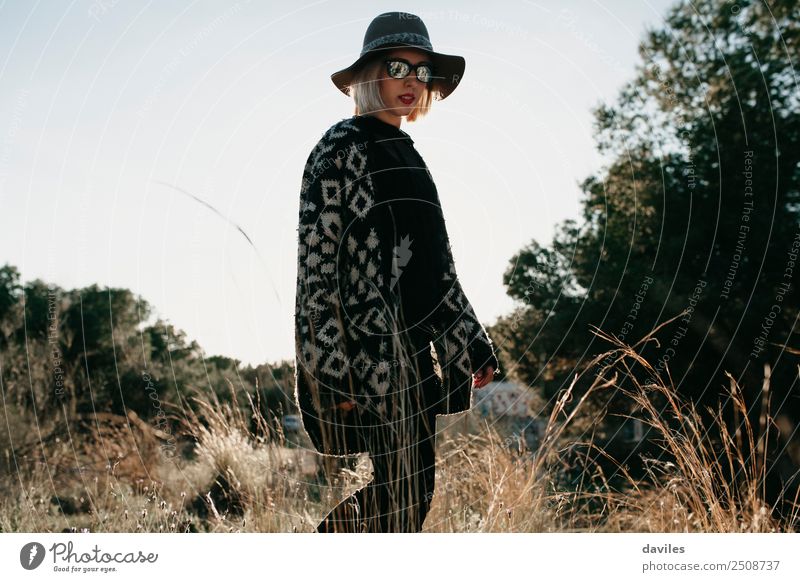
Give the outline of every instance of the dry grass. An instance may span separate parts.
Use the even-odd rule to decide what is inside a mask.
[[[287,447],[285,435],[279,433],[277,441],[268,441],[252,434],[250,419],[243,416],[239,409],[226,404],[197,402],[204,415],[203,422],[194,417],[190,425],[197,442],[195,462],[211,469],[212,481],[198,501],[204,503],[207,509],[209,531],[248,531],[273,532],[312,531],[318,520],[315,514],[328,504],[334,505],[337,493],[352,487],[354,481],[362,481],[367,477],[362,467],[361,472],[344,469],[330,486],[319,484],[319,465],[315,455],[308,450]],[[264,421],[251,401],[251,410],[257,422],[265,429]]]
[[[598,335],[616,345],[613,362],[604,373],[614,387],[618,385],[618,375],[621,371],[634,384],[632,389],[620,388],[621,392],[641,408],[643,421],[651,427],[667,460],[649,459],[647,485],[630,481],[631,491],[615,498],[615,510],[609,513],[606,526],[610,531],[752,533],[795,531],[799,524],[797,497],[790,501],[795,509],[784,524],[777,522],[765,500],[766,475],[769,469],[765,456],[768,448],[769,429],[773,427],[769,404],[770,386],[769,366],[765,368],[759,427],[752,427],[741,388],[729,373],[730,389],[729,400],[735,419],[733,429],[727,425],[722,405],[708,410],[711,421],[704,423],[697,407],[681,400],[674,388],[661,380],[647,361],[638,354],[635,348],[651,340],[655,330],[632,347],[598,331]],[[635,367],[651,380],[642,383]],[[667,402],[661,409],[655,402]]]
[[[472,430],[459,430],[459,421],[446,428],[449,418],[440,418],[435,496],[424,531],[445,532],[762,532],[791,531],[798,526],[797,513],[783,523],[776,522],[764,501],[768,416],[756,428],[750,425],[740,388],[731,377],[730,402],[742,420],[739,431],[726,426],[721,407],[712,413],[712,422],[704,425],[696,408],[680,400],[675,390],[658,380],[638,381],[634,370],[654,371],[634,349],[598,332],[615,346],[615,350],[598,356],[583,369],[594,370],[599,362],[610,362],[578,399],[574,393],[579,377],[557,399],[540,446],[533,452],[520,447],[485,422]],[[0,499],[0,531],[242,531],[275,532],[312,531],[321,517],[341,499],[370,479],[370,462],[363,456],[344,464],[338,461],[324,470],[319,456],[286,442],[284,435],[270,442],[251,429],[264,419],[243,414],[239,408],[216,401],[197,404],[201,415],[188,418],[185,425],[196,443],[191,455],[166,458],[161,454],[149,482],[143,479],[131,483],[112,475],[102,479],[83,476],[68,488],[55,484],[46,467],[19,467],[4,477]],[[616,463],[615,478],[626,483],[624,488],[610,486],[611,477],[598,467],[586,470],[577,484],[566,476],[575,467],[566,455],[575,451],[576,437],[568,430],[582,417],[587,400],[595,391],[620,390],[643,411],[643,419],[657,436],[663,454],[647,462],[647,478],[637,481],[627,473],[623,463]],[[603,452],[591,438],[584,445],[601,456]],[[768,410],[770,381],[767,373],[763,393]],[[621,388],[619,378],[625,374],[633,388]]]

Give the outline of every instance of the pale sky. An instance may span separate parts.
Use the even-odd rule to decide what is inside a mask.
[[[659,26],[671,0],[586,0],[401,2],[265,1],[216,2],[107,0],[55,1],[0,0],[0,263],[19,267],[24,281],[40,278],[68,289],[93,284],[128,288],[144,297],[160,315],[198,341],[208,355],[226,355],[253,364],[292,358],[299,193],[303,166],[310,150],[330,125],[352,114],[352,102],[334,87],[329,75],[357,59],[367,25],[380,12],[402,10],[422,16],[436,51],[465,56],[466,72],[457,90],[420,122],[403,124],[430,169],[441,197],[460,280],[480,319],[488,325],[513,307],[501,281],[511,256],[532,239],[548,244],[558,222],[578,215],[581,193],[577,184],[603,164],[593,144],[591,107],[613,100],[620,86],[632,77],[645,25]],[[165,183],[203,199],[225,216],[221,217]],[[239,226],[252,238],[256,252],[231,223]]]

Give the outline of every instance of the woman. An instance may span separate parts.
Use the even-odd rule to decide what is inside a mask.
[[[400,129],[402,118],[412,121],[427,113],[434,96],[444,100],[456,87],[464,71],[464,58],[434,52],[425,26],[416,15],[391,11],[375,18],[367,29],[360,57],[349,67],[331,75],[337,87],[355,100],[356,114],[331,126],[309,155],[303,177],[298,234],[298,271],[295,319],[296,359],[296,396],[306,430],[319,453],[338,456],[369,452],[374,472],[374,480],[336,506],[316,528],[321,532],[359,532],[420,531],[434,491],[435,415],[452,414],[470,409],[472,389],[488,385],[499,366],[491,343],[458,282],[440,203],[432,177],[409,135]]]

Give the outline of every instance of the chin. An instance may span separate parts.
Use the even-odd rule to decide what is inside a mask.
[[[399,116],[404,117],[408,115],[413,111],[416,104],[412,104],[412,106],[400,107],[393,109],[392,112],[395,115]]]

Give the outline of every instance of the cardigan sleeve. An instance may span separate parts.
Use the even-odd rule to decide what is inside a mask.
[[[472,405],[472,374],[488,365],[493,366],[496,372],[499,367],[491,340],[478,319],[459,282],[446,234],[444,234],[443,249],[445,264],[439,295],[440,299],[436,312],[434,344],[441,371],[444,391],[443,414],[451,414],[469,410]]]
[[[440,340],[439,345],[445,353],[444,358],[447,364],[453,364],[460,369],[460,375],[469,377],[470,372],[475,373],[488,364],[493,366],[496,373],[499,369],[499,364],[494,351],[492,342],[476,315],[460,284],[457,274],[440,199],[433,178],[424,161],[417,151],[412,148],[412,152],[420,166],[425,168],[428,174],[430,205],[427,212],[420,213],[419,221],[424,224],[419,227],[426,232],[432,253],[431,260],[433,270],[439,274],[435,283],[436,306],[434,318]],[[464,393],[465,402],[467,391],[462,388],[454,388]],[[460,379],[453,381],[457,386]]]
[[[306,385],[311,387],[318,406],[328,408],[336,403],[356,397],[351,375],[345,335],[345,315],[339,293],[344,256],[342,234],[346,219],[343,160],[336,152],[349,148],[348,144],[324,136],[310,154],[304,168],[301,191],[298,230],[297,277],[295,315],[295,340],[297,373],[304,375]]]
[[[466,350],[468,355],[471,371],[475,373],[487,365],[493,366],[496,374],[499,370],[499,363],[494,350],[494,346],[485,329],[478,319],[471,304],[465,294],[458,278],[449,239],[444,232],[445,244],[445,269],[441,283],[442,287],[441,298],[437,311],[437,320],[443,334],[452,334],[466,344]]]

